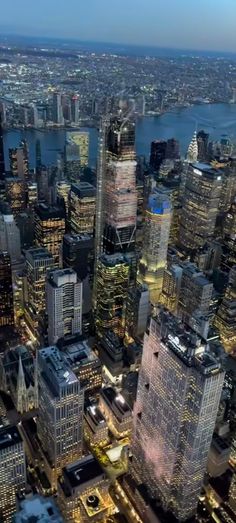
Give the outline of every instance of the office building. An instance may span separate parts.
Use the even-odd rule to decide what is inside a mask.
[[[29,167],[28,152],[28,148],[27,144],[25,140],[24,140],[20,143],[20,147],[14,148],[9,149],[9,159],[11,175],[12,177],[16,177],[23,181],[27,182],[29,178]]]
[[[57,202],[59,205],[63,204],[65,208],[66,214],[67,217],[68,215],[69,193],[69,192],[71,188],[71,184],[64,180],[61,181],[56,183],[56,196]]]
[[[96,281],[97,289],[96,327],[97,329],[97,333],[101,336],[108,330],[113,330],[118,336],[122,337],[124,334],[124,311],[125,301],[129,283],[129,276],[130,266],[128,260],[123,255],[119,254],[109,255],[103,254],[98,261]]]
[[[211,165],[198,163],[194,163],[189,165],[188,173],[183,198],[183,204],[180,222],[179,240],[182,248],[192,251],[201,247],[207,242],[211,241],[214,235],[216,219],[218,211],[222,184],[222,178],[220,172],[212,167]]]
[[[208,474],[213,478],[218,477],[224,474],[228,468],[228,464],[230,456],[230,442],[215,433],[213,436],[211,445],[208,457],[207,470]]]
[[[46,286],[46,303],[48,319],[48,338],[49,344],[54,344],[63,337],[81,332],[82,328],[82,283],[78,280],[77,275],[72,269],[61,269],[48,272]]]
[[[102,445],[106,444],[109,440],[108,426],[106,421],[98,406],[94,405],[89,406],[85,409],[84,420],[84,431],[85,437],[89,444],[93,446]]]
[[[207,162],[208,160],[208,148],[209,134],[205,133],[204,130],[202,130],[197,133],[198,157],[198,161],[201,162]]]
[[[182,274],[179,294],[178,311],[184,321],[188,323],[192,316],[199,313],[204,316],[209,316],[211,302],[213,294],[213,285],[203,273],[191,262],[184,262],[182,265]]]
[[[194,331],[186,331],[183,325],[169,313],[161,311],[157,318],[151,320],[150,334],[145,337],[141,368],[139,375],[137,398],[134,410],[134,427],[132,449],[133,455],[131,469],[137,483],[145,485],[150,496],[160,498],[164,509],[172,512],[179,521],[185,521],[195,514],[207,464],[207,460],[214,428],[224,380],[224,373],[220,359],[215,357],[213,348],[208,350],[205,342],[198,337]]]
[[[74,523],[78,521],[82,523],[99,522],[109,521],[109,517],[115,510],[113,502],[109,494],[109,482],[98,461],[91,454],[81,459],[64,468],[60,479],[58,483],[58,503],[65,520]]]
[[[69,193],[69,202],[68,221],[71,232],[77,234],[84,234],[84,233],[94,235],[94,226],[96,206],[96,190],[90,183],[86,182],[81,182],[77,184],[72,184],[71,189]]]
[[[108,254],[113,254],[117,252],[121,252],[134,251],[137,213],[136,167],[135,142],[135,124],[124,118],[116,119],[112,120],[107,131],[107,159],[105,172],[103,204],[103,249]]]
[[[0,328],[7,326],[14,326],[14,310],[13,299],[12,276],[11,263],[9,255],[6,251],[0,251],[0,297],[1,295],[0,304]]]
[[[222,167],[221,171],[222,173],[222,188],[219,207],[223,213],[230,208],[231,204],[233,204],[235,198],[236,190],[236,162],[234,158],[225,164],[225,163],[220,164],[220,168]]]
[[[67,339],[63,339],[58,343],[62,356],[66,363],[72,370],[80,382],[80,387],[84,390],[86,397],[93,397],[97,395],[102,385],[102,365],[100,360],[93,350],[89,346],[87,341],[81,336],[72,336]]]
[[[149,294],[148,285],[137,285],[136,287],[128,290],[127,294],[125,315],[126,333],[127,338],[132,337],[130,338],[142,337],[146,330],[149,313],[150,311]]]
[[[130,435],[132,427],[132,412],[128,404],[122,395],[116,391],[113,387],[105,387],[101,389],[99,400],[99,407],[101,411],[107,422],[108,426],[110,430],[117,439],[122,438]]]
[[[5,170],[4,151],[3,131],[3,125],[2,127],[3,122],[2,111],[0,111],[0,180],[3,180],[4,178]]]
[[[79,179],[80,171],[88,166],[89,158],[89,133],[85,132],[77,131],[66,132],[65,160],[66,158],[65,169],[66,175],[68,179],[77,183]]]
[[[79,381],[71,369],[67,366],[62,357],[59,350],[55,347],[47,347],[38,351],[38,372],[39,394],[39,411],[37,423],[38,435],[43,449],[46,454],[48,461],[48,465],[54,473],[54,482],[55,480],[55,475],[59,474],[64,466],[79,458],[82,454],[83,414],[83,406],[84,402],[83,391],[81,391]]]
[[[156,141],[152,141],[151,145],[150,160],[150,167],[151,167],[156,171],[158,171],[163,161],[166,157],[167,142],[163,140],[154,140]]]
[[[84,233],[85,234],[65,234],[63,238],[63,264],[64,268],[71,268],[77,273],[78,277],[82,281],[86,279],[89,274],[89,278],[91,278],[93,273],[94,257],[94,240],[92,236],[88,234]]]
[[[229,276],[229,281],[224,297],[215,317],[214,321],[214,325],[219,329],[220,337],[222,343],[226,352],[232,353],[236,352],[236,265],[231,270]]]
[[[25,182],[16,176],[12,177],[5,177],[5,189],[6,201],[9,205],[11,209],[14,216],[16,216],[22,212],[26,209],[26,186]]]
[[[79,122],[80,111],[79,102],[79,96],[75,95],[74,94],[71,98],[71,121],[76,124],[80,123]]]
[[[172,313],[176,313],[179,301],[180,292],[181,286],[181,282],[183,270],[181,266],[174,264],[169,265],[171,266],[164,270],[162,291],[160,297],[160,303],[165,307]]]
[[[13,523],[28,523],[33,522],[38,523],[64,523],[64,519],[63,519],[61,514],[53,499],[54,498],[46,498],[38,494],[35,494],[20,501],[18,510],[13,519]]]
[[[63,237],[65,233],[65,214],[63,209],[55,206],[51,207],[43,203],[36,206],[35,211],[34,221],[35,225],[35,242],[37,247],[42,247],[48,250],[53,256],[56,268],[57,267],[61,266],[61,250]]]
[[[20,261],[21,257],[21,251],[20,232],[16,224],[13,214],[4,213],[0,213],[0,251],[7,251],[9,255],[11,260],[11,264],[13,265]]]
[[[145,213],[145,220],[143,238],[142,256],[139,265],[138,282],[147,284],[150,292],[150,300],[153,304],[157,303],[161,292],[164,272],[166,265],[168,245],[171,221],[171,215],[172,211],[171,204],[165,192],[156,190],[150,195]]]
[[[38,188],[37,183],[29,182],[27,185],[27,190],[26,188],[27,196],[27,208],[32,212],[34,211],[34,207],[37,205],[38,201]]]
[[[52,119],[55,124],[62,125],[64,124],[63,110],[62,105],[62,98],[61,93],[57,92],[54,92],[53,94],[52,107]]]
[[[167,159],[176,160],[180,158],[180,146],[179,141],[174,138],[172,138],[167,140],[165,156]]]
[[[105,372],[108,376],[111,382],[115,383],[121,381],[122,374],[124,365],[123,359],[124,347],[122,340],[118,336],[113,330],[107,330],[100,339],[98,345],[99,358],[103,366]]]
[[[26,468],[24,447],[23,442],[17,427],[15,426],[8,426],[0,429],[0,489],[1,493],[0,500],[0,520],[5,523],[11,523],[13,515],[16,509],[16,495],[23,493],[26,485]]]
[[[193,162],[197,162],[198,160],[198,147],[197,134],[198,133],[194,132],[193,137],[188,148],[187,155],[187,161],[191,163]]]

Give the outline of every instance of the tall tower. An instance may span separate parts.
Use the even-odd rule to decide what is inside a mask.
[[[0,297],[1,295],[0,304],[0,328],[6,326],[14,326],[14,313],[13,298],[12,277],[11,264],[9,254],[5,251],[0,251]]]
[[[136,175],[135,133],[135,124],[123,116],[112,120],[108,129],[107,136],[107,163],[105,175],[104,192],[104,221],[103,244],[104,251],[108,254],[113,254],[117,252],[125,253],[134,250],[136,226],[137,204]]]
[[[90,183],[86,182],[81,182],[77,184],[72,184],[71,189],[69,193],[69,199],[68,218],[69,226],[72,232],[78,234],[83,234],[85,233],[93,235],[94,233],[94,225],[96,206],[96,192],[95,188]]]
[[[169,313],[161,311],[158,317],[152,320],[149,335],[145,335],[143,353],[138,385],[137,398],[134,411],[134,421],[132,470],[135,479],[139,484],[144,483],[151,497],[160,497],[164,509],[169,510],[177,517],[178,521],[184,521],[195,514],[206,468],[208,456],[224,380],[224,373],[221,362],[214,355],[213,346],[209,351],[201,338],[197,337],[194,331],[186,330],[184,326]]]
[[[197,132],[195,131],[192,139],[188,148],[187,157],[187,159],[190,163],[199,161],[198,160],[198,147]]]
[[[151,303],[157,303],[161,292],[164,272],[166,265],[167,253],[170,229],[172,212],[171,204],[166,194],[156,190],[150,195],[145,213],[145,223],[144,227],[142,255],[139,266],[138,280],[142,283],[146,283],[149,287]]]
[[[39,412],[37,425],[38,429],[38,435],[44,450],[47,453],[51,467],[59,474],[63,467],[81,457],[82,453],[82,438],[83,416],[84,396],[81,390],[79,381],[75,375],[63,360],[59,350],[55,347],[48,347],[38,351],[38,371],[39,393]]]
[[[229,281],[228,286],[226,290],[225,295],[215,317],[214,324],[219,329],[221,341],[226,351],[236,353],[236,265],[230,270]]]
[[[179,239],[181,246],[187,250],[194,250],[204,246],[205,243],[212,240],[214,234],[216,219],[218,211],[222,184],[221,172],[213,168],[210,164],[194,163],[189,165],[183,198],[183,204],[180,222],[180,228]]]
[[[0,110],[0,180],[3,180],[5,172],[5,168],[4,153],[4,148],[3,135],[2,118],[2,114]]]
[[[16,510],[16,494],[23,494],[26,484],[26,467],[24,447],[22,439],[17,427],[15,426],[7,426],[0,429],[0,482],[1,486],[0,507],[0,520],[6,523],[11,523],[14,514]]]
[[[20,232],[16,224],[13,214],[7,214],[0,213],[0,251],[7,251],[10,256],[12,265],[13,264],[20,261],[21,253]]]
[[[82,283],[78,280],[77,275],[73,270],[68,268],[69,269],[57,270],[51,271],[48,275],[46,286],[46,295],[48,319],[48,340],[50,344],[53,344],[65,336],[80,333],[82,329]]]
[[[71,99],[71,112],[72,122],[76,124],[80,123],[79,122],[79,98],[77,95],[73,95]]]
[[[56,124],[62,125],[64,122],[62,104],[62,100],[61,93],[57,92],[54,92],[53,94],[52,109],[52,114],[53,122]]]
[[[29,177],[29,170],[28,149],[27,144],[25,140],[24,140],[20,143],[20,147],[14,148],[9,149],[9,156],[10,168],[12,177],[17,177],[21,180],[26,181],[24,182],[28,181]]]
[[[35,209],[34,223],[35,225],[35,240],[36,246],[46,248],[53,256],[56,268],[61,265],[61,250],[63,238],[65,231],[65,213],[64,209],[56,206],[52,207],[45,204],[39,204]]]

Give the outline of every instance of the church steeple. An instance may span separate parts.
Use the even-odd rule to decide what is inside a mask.
[[[192,139],[188,148],[187,159],[189,162],[193,163],[197,161],[198,159],[198,147],[197,136],[197,132],[195,131]]]
[[[18,372],[17,381],[17,410],[21,413],[22,413],[28,410],[27,407],[27,390],[25,381],[25,377],[23,367],[21,356],[20,354],[19,356]]]

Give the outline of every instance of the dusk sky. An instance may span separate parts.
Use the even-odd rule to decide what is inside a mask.
[[[0,0],[0,31],[4,32],[29,35],[78,38],[80,40],[110,42],[192,49],[218,50],[236,52],[236,34],[235,30],[236,12],[236,0],[38,0]]]

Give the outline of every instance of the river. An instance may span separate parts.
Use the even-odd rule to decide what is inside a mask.
[[[166,139],[174,137],[180,141],[181,149],[181,153],[185,154],[189,143],[195,129],[203,129],[210,134],[211,139],[217,139],[226,134],[230,139],[236,139],[236,104],[206,104],[202,105],[197,105],[182,109],[177,109],[159,116],[142,117],[138,118],[136,128],[136,149],[138,155],[142,155],[149,156],[151,141],[155,139]],[[37,139],[41,141],[42,161],[44,165],[52,165],[56,163],[59,152],[63,151],[65,140],[65,130],[49,130],[45,131],[37,130],[12,130],[4,132],[4,139],[6,166],[8,169],[8,148],[17,146],[23,137],[27,140],[29,147],[30,168],[35,166],[35,144]],[[89,127],[90,139],[89,164],[92,168],[96,165],[97,151],[97,130]]]

